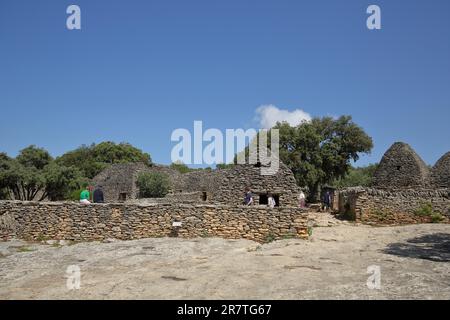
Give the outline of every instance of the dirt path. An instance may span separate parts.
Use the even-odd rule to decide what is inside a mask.
[[[0,299],[94,299],[312,299],[450,299],[450,226],[434,224],[379,228],[335,222],[323,219],[314,230],[311,240],[305,241],[296,239],[282,240],[263,245],[245,240],[227,240],[215,238],[185,239],[165,238],[103,243],[94,242],[60,246],[54,245],[30,244],[20,241],[0,242]],[[69,265],[78,265],[81,271],[81,289],[68,291],[66,284],[67,278],[66,270]],[[366,283],[369,276],[366,269],[370,266],[379,266],[381,271],[381,289],[369,289]]]

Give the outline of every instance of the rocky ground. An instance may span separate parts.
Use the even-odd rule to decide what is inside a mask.
[[[56,243],[42,244],[19,241],[0,242],[0,299],[446,299],[450,299],[450,225],[430,224],[390,227],[373,227],[342,222],[322,213],[310,214],[316,223],[311,240],[287,239],[262,245],[251,241],[213,238],[184,239],[174,238],[157,238],[129,241],[94,242],[73,244],[67,243]],[[72,290],[67,289],[67,268],[72,265],[79,266],[81,273],[81,288]],[[373,273],[367,273],[369,266],[379,266],[381,274],[379,289],[370,289],[366,283]]]

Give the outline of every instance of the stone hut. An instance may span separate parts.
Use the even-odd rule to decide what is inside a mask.
[[[165,166],[154,165],[150,167],[142,163],[125,163],[121,164],[114,164],[104,170],[100,173],[92,180],[92,184],[97,187],[102,186],[103,187],[105,202],[120,202],[138,198],[139,191],[136,183],[139,173],[144,172],[162,172],[168,174],[172,180],[176,180],[177,175],[179,175],[178,171],[177,171]]]
[[[425,187],[430,184],[430,171],[428,167],[420,157],[408,144],[401,142],[395,142],[384,155],[375,173],[373,185],[377,188],[382,189],[401,189],[408,188]]]
[[[271,193],[274,197],[278,206],[297,206],[298,202],[297,198],[300,190],[296,183],[293,173],[287,166],[280,162],[279,171],[273,175],[261,175],[260,165],[241,164],[235,165],[228,168],[211,170],[197,170],[182,174],[168,166],[156,165],[149,167],[141,163],[117,164],[106,169],[93,179],[93,184],[103,186],[106,202],[123,201],[137,199],[139,191],[136,185],[137,176],[141,172],[162,172],[168,174],[172,185],[171,192],[163,199],[155,200],[162,202],[166,201],[210,203],[233,205],[242,205],[246,188],[250,188],[254,195],[254,200],[256,204],[266,205],[268,194]]]
[[[246,188],[250,188],[254,196],[254,200],[256,204],[267,205],[268,193],[272,194],[278,206],[298,206],[298,200],[297,198],[300,191],[296,183],[295,178],[292,172],[287,166],[280,162],[280,166],[278,172],[273,175],[261,175],[261,169],[258,165],[242,164],[237,164],[228,168],[209,171],[204,170],[187,173],[182,175],[182,179],[176,182],[176,186],[174,189],[183,192],[202,192],[204,201],[223,204],[236,205],[242,205]]]
[[[439,159],[435,165],[432,170],[432,182],[434,187],[439,188],[450,188],[450,152],[447,152],[446,154]]]

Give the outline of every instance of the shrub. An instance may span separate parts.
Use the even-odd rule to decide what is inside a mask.
[[[271,233],[267,235],[265,239],[265,242],[268,243],[272,242],[276,240],[275,236]]]
[[[384,221],[388,216],[388,212],[382,210],[376,209],[372,211],[373,214],[377,216],[380,221]]]
[[[177,170],[178,172],[183,174],[184,173],[190,172],[193,170],[186,165],[181,162],[175,162],[170,165],[170,168]]]
[[[444,218],[439,212],[436,212],[431,215],[431,222],[433,223],[437,223],[441,222]]]
[[[70,193],[67,198],[67,200],[75,201],[79,201],[80,199],[80,195],[83,190],[84,189],[79,189],[75,190],[71,192]]]
[[[157,198],[164,197],[168,193],[170,186],[170,182],[168,177],[166,174],[155,172],[145,172],[140,174],[139,175],[137,181],[137,185],[139,189],[139,196],[142,198]]]
[[[428,202],[424,203],[414,212],[414,213],[419,216],[430,216],[434,213],[433,212],[432,204]]]

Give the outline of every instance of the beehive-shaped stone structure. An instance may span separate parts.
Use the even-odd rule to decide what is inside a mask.
[[[384,189],[388,189],[424,187],[429,186],[430,182],[430,170],[421,158],[408,144],[401,142],[396,142],[390,147],[384,155],[375,174],[373,183],[376,188]]]
[[[450,188],[450,152],[447,152],[446,154],[439,159],[435,165],[432,170],[432,182],[434,187],[441,188]]]

